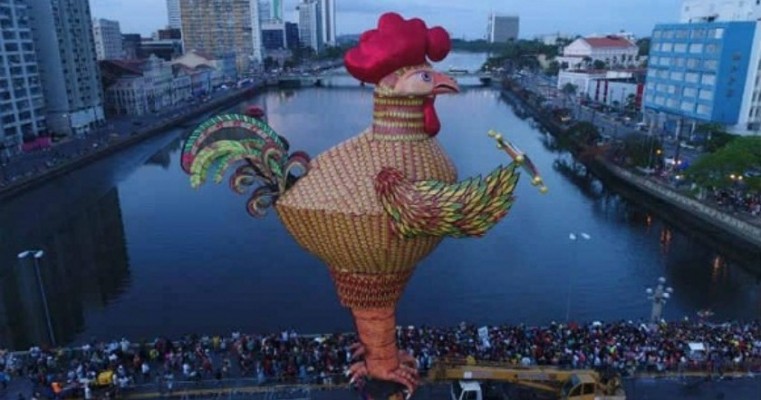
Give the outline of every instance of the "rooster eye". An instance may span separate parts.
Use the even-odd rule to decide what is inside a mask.
[[[422,71],[420,77],[421,75],[421,79],[425,82],[431,82],[432,78],[430,73],[426,71]]]

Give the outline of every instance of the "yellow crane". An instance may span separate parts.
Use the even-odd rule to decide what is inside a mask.
[[[562,400],[626,400],[625,394],[617,376],[609,379],[604,379],[594,370],[568,370],[549,367],[523,367],[505,363],[477,362],[472,359],[466,360],[443,360],[434,364],[428,374],[428,382],[452,381],[452,387],[451,396],[452,400],[485,400],[483,384],[498,382],[522,386],[553,395]]]

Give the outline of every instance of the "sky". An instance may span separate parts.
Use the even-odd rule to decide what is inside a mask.
[[[375,27],[379,15],[388,11],[397,11],[406,18],[419,17],[431,26],[441,25],[455,37],[469,40],[484,38],[488,14],[493,11],[499,14],[511,14],[520,16],[520,38],[532,38],[538,35],[554,33],[585,35],[615,33],[623,30],[641,36],[648,36],[656,23],[677,22],[682,0],[336,0],[336,12],[337,34],[355,34]],[[122,33],[139,33],[146,36],[167,24],[167,13],[165,0],[90,0],[93,17],[120,21]],[[286,20],[297,22],[296,5],[300,0],[284,0]]]

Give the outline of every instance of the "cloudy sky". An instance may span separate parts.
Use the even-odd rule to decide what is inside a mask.
[[[560,32],[570,34],[610,33],[625,30],[640,35],[648,35],[654,24],[661,22],[677,22],[681,0],[336,0],[338,34],[359,33],[375,25],[378,15],[387,11],[396,11],[407,17],[421,17],[430,25],[442,25],[456,37],[470,39],[482,38],[485,34],[487,14],[491,11],[506,14],[516,14],[520,16],[520,37],[527,38],[540,34]],[[146,36],[167,24],[167,14],[165,0],[90,0],[93,17],[120,20],[122,33],[140,33]],[[297,21],[295,7],[299,0],[284,0],[287,20]]]

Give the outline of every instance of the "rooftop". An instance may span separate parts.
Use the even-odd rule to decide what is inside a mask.
[[[605,37],[595,37],[583,38],[591,47],[596,48],[625,48],[633,47],[637,46],[625,38],[617,36],[607,36]]]

